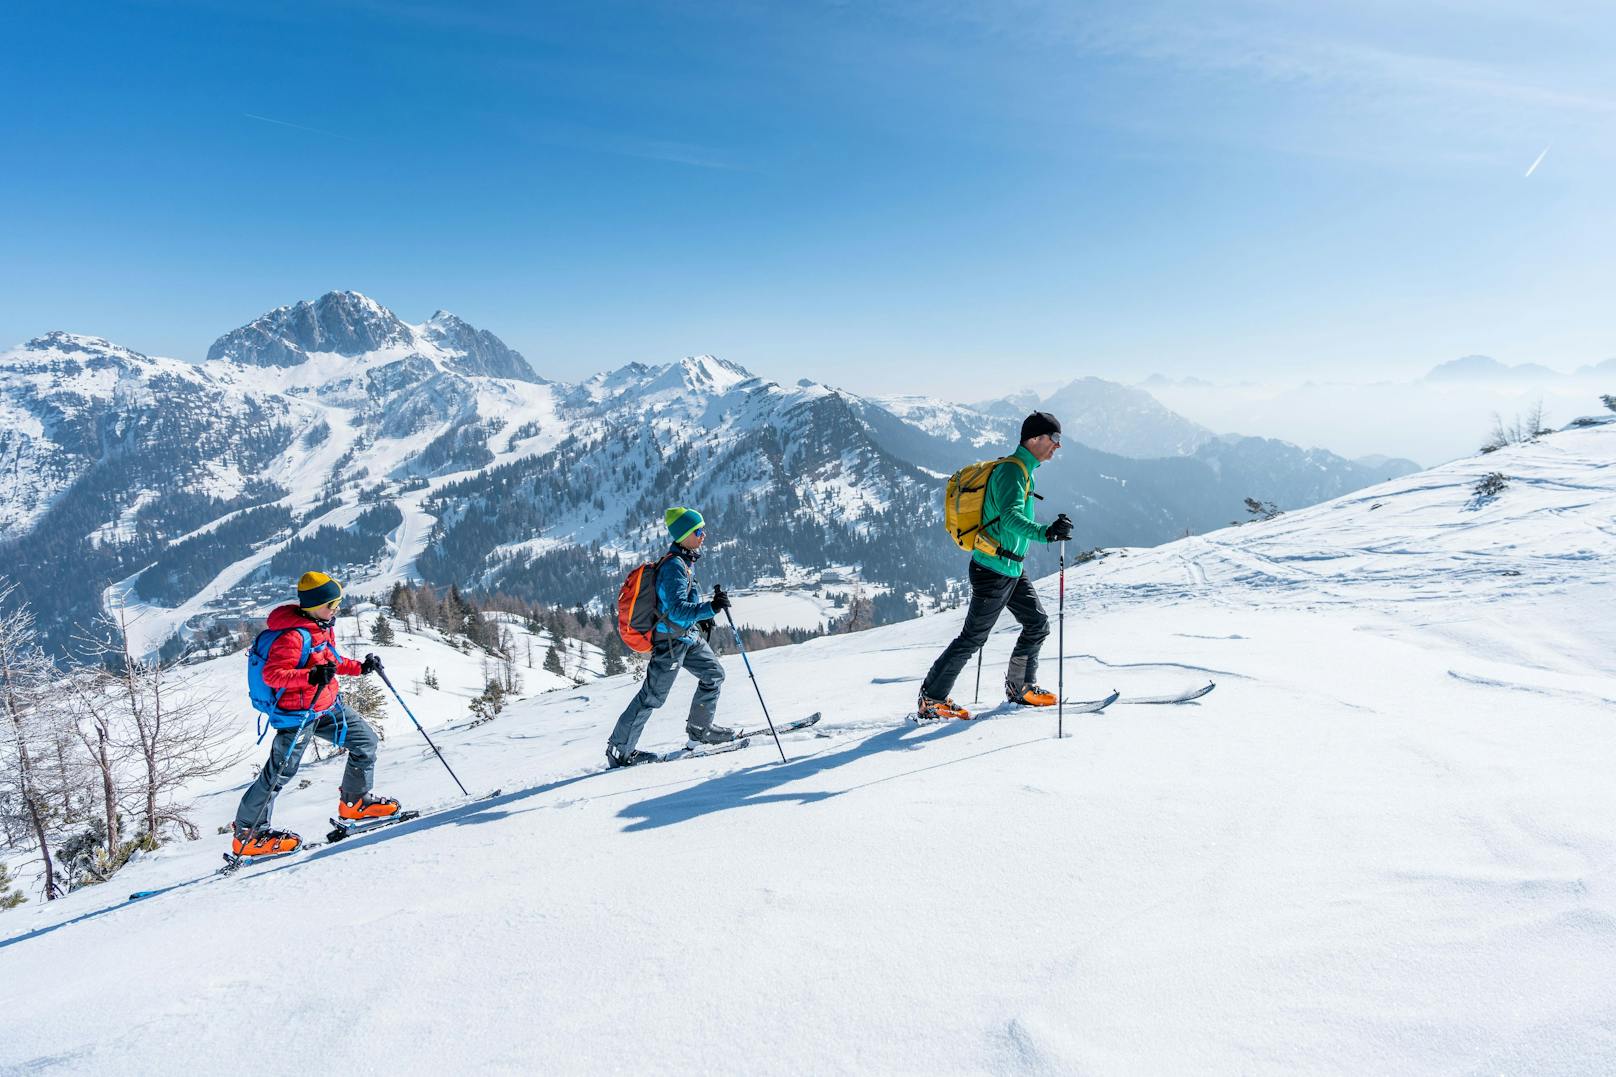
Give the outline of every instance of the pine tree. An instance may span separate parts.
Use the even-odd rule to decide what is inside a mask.
[[[372,641],[378,645],[389,646],[395,644],[395,634],[388,617],[386,613],[379,613],[372,627],[370,635]]]
[[[26,896],[20,891],[10,889],[13,881],[5,864],[0,862],[0,910],[14,908],[26,902]]]
[[[607,676],[613,676],[626,672],[626,666],[623,656],[623,645],[615,633],[608,635],[605,639],[602,647],[604,659],[603,673]]]
[[[546,653],[543,668],[547,671],[559,675],[565,675],[559,650],[556,644],[552,642]]]
[[[435,672],[431,667],[427,667],[424,674],[424,683],[427,688],[437,690],[440,686],[439,680]]]
[[[354,681],[349,681],[343,688],[343,702],[375,728],[379,740],[386,742],[383,721],[387,713],[387,697],[375,678],[367,674]]]

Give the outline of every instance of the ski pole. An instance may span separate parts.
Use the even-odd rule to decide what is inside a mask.
[[[1066,540],[1062,539],[1060,547],[1058,642],[1058,740],[1063,736],[1064,688],[1064,617]]]
[[[976,688],[974,702],[980,704],[980,691],[983,655],[985,644],[978,649],[978,660],[976,678]]]
[[[783,764],[788,761],[768,711],[759,685],[751,666],[738,629],[727,606],[724,611],[728,623],[760,701],[767,722],[781,756]]]
[[[470,795],[420,724],[393,685],[384,670],[378,667],[376,671],[400,704],[439,760],[445,767],[460,789],[462,795]]]

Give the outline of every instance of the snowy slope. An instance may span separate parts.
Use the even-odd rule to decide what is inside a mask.
[[[250,1058],[269,1072],[1221,1073],[1286,1074],[1609,1073],[1616,1070],[1616,841],[1610,833],[1615,766],[1616,426],[1567,432],[1260,524],[1101,561],[1068,573],[1065,684],[1074,697],[1219,684],[1199,705],[1067,717],[1068,739],[1054,740],[1054,716],[989,710],[990,720],[919,729],[901,723],[927,665],[959,624],[957,613],[756,654],[752,663],[777,718],[823,708],[826,736],[792,735],[783,766],[768,741],[715,759],[601,774],[601,743],[635,685],[623,677],[539,697],[476,729],[443,732],[438,741],[467,783],[501,797],[214,882],[222,838],[164,849],[103,887],[0,915],[0,956],[8,982],[31,985],[0,1008],[0,1070],[117,1074],[225,1071]],[[419,806],[446,802],[453,786],[415,740],[390,735],[379,787]],[[316,834],[333,806],[335,768],[309,768],[314,787],[287,793],[276,821]],[[743,666],[730,656],[721,716],[746,725],[762,717]],[[687,678],[646,733],[649,747],[677,742]],[[1494,503],[1467,510],[1469,483],[1495,469],[1513,480]],[[1002,673],[1014,631],[1002,625],[987,647],[986,691]],[[238,788],[205,796],[199,815],[222,822]],[[120,901],[130,889],[176,887],[137,904]],[[120,1002],[116,1021],[106,1020],[107,979]],[[1039,585],[1053,614],[1057,579]]]

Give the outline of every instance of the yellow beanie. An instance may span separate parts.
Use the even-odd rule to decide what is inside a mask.
[[[306,610],[317,608],[342,597],[342,586],[327,574],[319,571],[310,571],[302,574],[297,586],[299,607]]]

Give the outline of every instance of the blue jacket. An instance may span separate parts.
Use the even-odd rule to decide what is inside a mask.
[[[709,602],[702,601],[694,576],[694,562],[697,556],[674,543],[672,550],[674,555],[666,559],[657,574],[656,585],[659,610],[665,620],[657,623],[655,633],[675,635],[666,622],[671,622],[680,629],[679,638],[695,637],[695,622],[715,617],[715,612]]]

